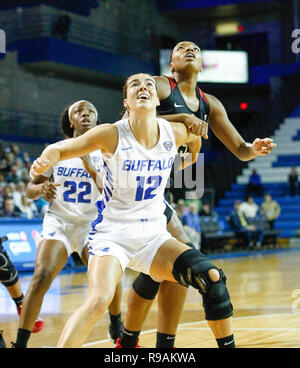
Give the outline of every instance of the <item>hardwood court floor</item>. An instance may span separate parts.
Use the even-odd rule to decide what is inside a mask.
[[[227,283],[234,308],[233,324],[236,343],[236,347],[249,348],[300,348],[300,250],[270,253],[254,253],[245,257],[232,257],[215,259],[211,261],[226,272],[228,279]],[[87,279],[85,273],[59,274],[44,299],[41,314],[46,324],[43,331],[32,336],[29,342],[29,347],[55,347],[64,324],[72,312],[85,298],[87,294]],[[201,296],[194,289],[189,288],[188,295],[176,337],[176,347],[191,348],[211,348],[216,347],[216,342],[204,318]],[[7,344],[15,340],[18,323],[15,306],[5,288],[0,286],[0,329],[4,329],[4,338]],[[98,348],[113,347],[112,343],[107,337],[108,317],[106,313],[101,320],[97,322],[84,347],[89,348]],[[140,340],[140,345],[147,347],[155,347],[157,305],[156,300],[147,319]],[[123,293],[122,312],[124,317],[126,312],[126,302],[129,287],[135,275],[132,271],[125,273],[123,280]],[[23,291],[27,290],[31,275],[20,278]]]

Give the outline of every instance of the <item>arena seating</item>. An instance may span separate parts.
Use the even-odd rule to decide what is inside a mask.
[[[218,205],[215,209],[219,215],[223,226],[223,231],[230,231],[226,218],[233,208],[235,200],[244,200],[245,194],[245,189],[252,171],[254,169],[260,174],[265,193],[269,193],[281,206],[281,213],[275,224],[275,229],[280,230],[279,238],[293,238],[296,234],[296,230],[300,228],[300,196],[289,196],[288,175],[292,166],[300,167],[300,103],[288,119],[287,117],[277,130],[272,138],[277,144],[277,148],[267,157],[260,157],[250,162],[249,166],[243,170],[242,174],[237,177],[236,183],[232,184],[231,189],[227,191],[224,198],[220,199]],[[253,196],[258,205],[262,204],[263,198]]]
[[[20,7],[32,7],[44,4],[45,5],[51,6],[85,16],[89,15],[90,9],[95,8],[99,5],[99,0],[89,0],[79,1],[69,0],[65,1],[57,0],[16,0],[10,1],[4,0],[0,0],[0,10],[6,10],[15,8]]]

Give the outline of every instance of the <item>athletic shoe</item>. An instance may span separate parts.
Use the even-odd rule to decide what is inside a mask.
[[[43,330],[45,322],[44,324],[44,321],[39,317],[38,317],[35,322],[32,330],[32,333],[36,333],[41,331],[42,330]],[[20,317],[21,313],[22,305],[23,304],[19,305],[18,310],[18,314]]]
[[[116,342],[116,341],[119,337],[120,339],[123,332],[124,328],[123,322],[121,322],[117,327],[113,326],[111,322],[109,326],[108,336],[115,344]]]
[[[114,348],[125,348],[121,345],[120,341],[121,339],[119,338],[118,337],[114,346]],[[138,338],[136,346],[133,347],[135,348],[143,348],[139,345],[138,344],[139,340]]]

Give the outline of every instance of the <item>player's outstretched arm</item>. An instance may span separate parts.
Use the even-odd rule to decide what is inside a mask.
[[[260,156],[268,155],[276,145],[271,138],[265,138],[263,139],[257,138],[251,143],[246,142],[240,135],[228,118],[226,111],[222,103],[214,96],[206,94],[210,107],[209,124],[214,133],[223,144],[238,158],[242,161],[248,161]]]
[[[107,124],[103,124],[92,129],[80,136],[70,140],[59,147],[47,147],[42,153],[33,163],[30,170],[30,176],[32,179],[37,176],[42,174],[58,162],[64,160],[76,157],[81,157],[98,149],[102,149],[102,152],[113,154],[117,146],[118,140],[118,131],[116,125]]]

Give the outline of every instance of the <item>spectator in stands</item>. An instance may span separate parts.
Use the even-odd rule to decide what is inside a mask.
[[[187,212],[180,218],[185,230],[191,239],[193,244],[195,244],[199,249],[200,247],[200,242],[201,236],[200,238],[201,227],[200,216],[198,212],[197,203],[193,202],[189,203],[189,208]]]
[[[38,212],[39,217],[44,217],[44,216],[48,210],[49,206],[49,203],[42,197],[38,198],[40,199],[34,200],[34,202]]]
[[[16,185],[16,187],[13,193],[13,197],[15,205],[20,209],[21,209],[22,201],[22,196],[25,195],[26,195],[25,189],[25,183],[21,181]]]
[[[249,182],[246,187],[246,198],[251,194],[256,194],[259,196],[263,196],[263,187],[261,183],[261,178],[259,174],[257,173],[255,169],[253,169],[252,173],[249,179]]]
[[[38,217],[38,213],[37,208],[34,202],[28,198],[27,197],[24,193],[21,198],[21,204],[19,208],[23,215],[24,214],[28,219],[32,219],[34,217]]]
[[[5,153],[5,154],[2,158],[0,164],[0,171],[6,176],[10,171],[12,165],[13,167],[13,163],[14,157],[13,153]]]
[[[266,219],[269,225],[270,230],[274,230],[275,220],[279,217],[281,210],[281,208],[277,201],[273,200],[270,194],[265,194],[264,198],[264,202],[261,205],[261,213]]]
[[[9,183],[13,182],[11,183],[17,184],[20,180],[20,178],[18,174],[18,169],[16,165],[13,165],[10,170],[11,171],[7,174],[6,181]]]
[[[249,196],[248,196],[244,202],[240,204],[240,210],[244,215],[250,223],[254,221],[257,217],[259,213],[259,207],[254,201],[253,197]]]
[[[208,203],[204,203],[199,214],[200,214],[201,226],[201,248],[204,250],[205,249],[209,250],[214,241],[215,245],[217,243],[212,239],[210,239],[210,240],[206,238],[206,233],[212,233],[217,234],[221,229],[220,223],[219,220],[219,216],[216,211],[214,211]]]
[[[177,203],[176,212],[178,215],[180,219],[187,211],[187,208],[184,200],[183,199],[179,199]]]
[[[16,158],[17,160],[17,158],[21,158],[22,156],[22,152],[20,150],[19,146],[15,143],[11,143],[9,147],[8,151],[13,153]]]
[[[20,179],[22,181],[26,184],[29,182],[29,170],[27,168],[23,168],[22,171]]]
[[[15,192],[16,188],[16,187],[15,183],[11,182],[7,184],[6,187],[6,191],[7,189],[6,193],[9,198],[13,198],[13,193]]]
[[[27,152],[23,152],[22,158],[24,163],[28,162],[32,162],[31,161],[29,154]]]
[[[16,158],[14,154],[14,153],[9,151],[8,153],[7,151],[5,158],[6,156],[7,172],[8,173],[15,164],[16,160]]]
[[[57,37],[63,40],[63,41],[67,41],[69,33],[69,31],[72,21],[70,17],[67,13],[63,12],[57,20],[53,25],[52,30],[52,35],[53,37]]]
[[[3,174],[3,173],[0,172],[0,187],[4,187],[5,185],[5,178]]]
[[[25,166],[23,160],[21,158],[17,158],[15,166],[17,167],[17,173],[19,177],[20,178],[22,174],[22,171]]]
[[[4,187],[0,186],[0,210],[2,210],[4,203],[4,201],[3,188]]]
[[[5,156],[3,156],[0,160],[0,172],[3,176],[4,175],[7,173],[7,162]]]
[[[211,217],[218,220],[219,216],[216,211],[215,211],[211,208],[210,204],[206,203],[204,203],[201,209],[200,213],[200,217]]]
[[[195,203],[196,205],[197,211],[199,214],[202,206],[202,202],[201,199],[199,199],[197,194],[196,191],[189,191],[188,194],[188,199],[185,201],[188,207],[190,204],[191,203]]]
[[[298,193],[298,175],[296,167],[293,166],[291,169],[291,170],[288,177],[289,185],[289,189],[291,197],[292,196],[296,196]]]
[[[27,171],[29,173],[31,165],[31,161],[26,161],[24,164],[25,168]]]
[[[243,213],[240,209],[241,201],[235,201],[234,208],[230,215],[229,220],[229,224],[232,230],[235,234],[238,237],[242,236],[244,239],[248,247],[253,248],[255,239],[256,241],[256,246],[261,247],[263,241],[264,235],[264,230],[257,228],[253,225],[249,224],[246,218]]]
[[[15,206],[13,198],[6,198],[4,202],[4,207],[2,211],[1,212],[1,217],[21,217],[21,211]]]
[[[13,198],[13,192],[12,192],[10,187],[9,186],[5,186],[4,188],[3,186],[3,194],[4,200],[8,198]]]

